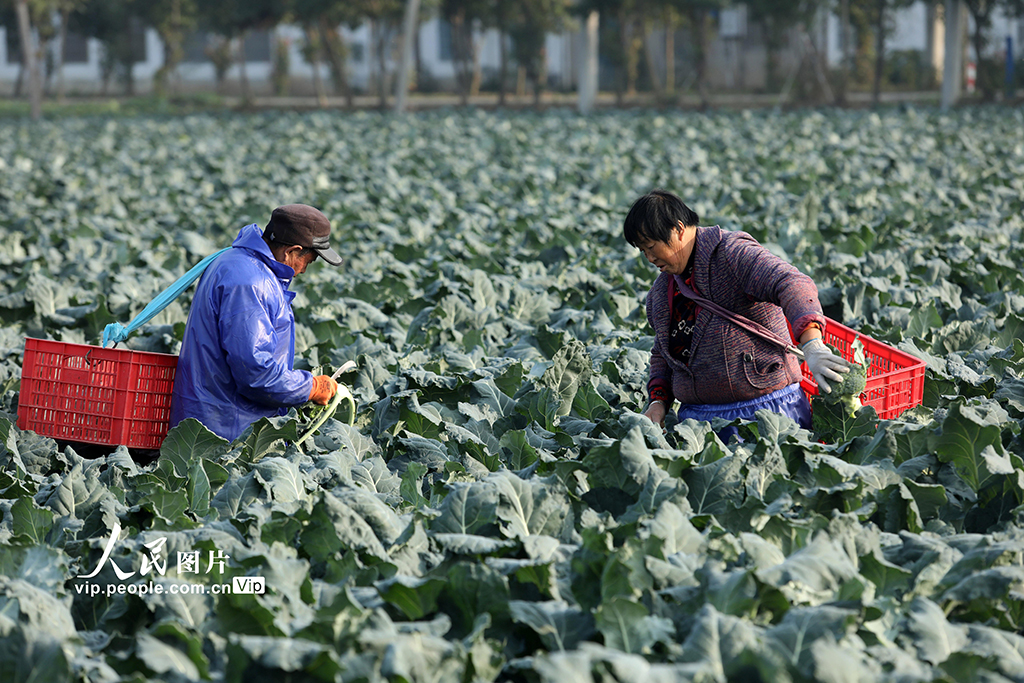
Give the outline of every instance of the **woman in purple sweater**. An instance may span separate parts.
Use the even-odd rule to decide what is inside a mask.
[[[676,399],[681,404],[677,417],[711,421],[713,417],[753,419],[757,410],[766,409],[790,416],[805,428],[810,428],[810,406],[800,386],[801,372],[798,358],[681,294],[677,283],[683,283],[699,296],[764,327],[783,339],[790,338],[790,328],[821,391],[831,392],[829,383],[841,380],[840,373],[849,372],[849,363],[831,352],[821,339],[825,320],[813,281],[793,266],[771,253],[745,232],[727,232],[718,227],[698,227],[698,215],[672,193],[656,190],[635,201],[624,222],[624,238],[643,253],[660,272],[646,299],[647,318],[655,333],[648,386],[649,402],[644,414],[659,425]],[[732,428],[719,433],[725,439],[736,430]]]

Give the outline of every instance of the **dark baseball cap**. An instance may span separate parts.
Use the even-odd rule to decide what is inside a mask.
[[[330,222],[323,213],[314,207],[303,204],[291,204],[281,206],[273,210],[271,218],[264,231],[264,235],[269,241],[281,244],[296,245],[312,249],[329,264],[335,266],[341,265],[342,259],[331,247],[329,242],[330,232]]]

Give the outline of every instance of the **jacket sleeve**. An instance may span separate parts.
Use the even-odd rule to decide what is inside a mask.
[[[671,407],[674,401],[672,386],[672,369],[664,358],[657,342],[657,328],[655,321],[653,286],[647,297],[646,308],[648,322],[655,334],[655,342],[651,351],[649,378],[647,386],[648,401],[661,400],[666,401],[666,407]],[[662,315],[668,315],[668,311],[662,311]]]
[[[796,267],[775,255],[746,233],[737,233],[737,239],[732,243],[726,262],[732,267],[745,294],[753,300],[770,302],[781,307],[792,328],[794,337],[798,340],[811,323],[817,323],[823,330],[826,322],[819,299],[816,286],[811,278],[799,271]]]
[[[289,356],[281,352],[283,340],[279,339],[272,322],[272,298],[264,295],[259,286],[240,285],[226,288],[222,291],[218,321],[226,362],[240,394],[255,403],[280,407],[299,405],[308,400],[313,381],[310,372],[291,369]]]

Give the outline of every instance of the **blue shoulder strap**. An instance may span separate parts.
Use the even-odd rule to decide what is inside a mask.
[[[110,341],[115,344],[126,340],[131,333],[146,323],[161,311],[194,282],[202,273],[218,256],[232,247],[227,247],[208,256],[197,264],[165,290],[159,294],[133,319],[126,326],[119,323],[111,323],[105,326],[103,333],[101,346],[106,347]]]

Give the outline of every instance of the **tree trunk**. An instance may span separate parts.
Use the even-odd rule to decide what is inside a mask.
[[[598,11],[593,10],[581,20],[583,41],[578,88],[578,109],[581,114],[587,114],[594,108],[598,87],[598,49],[599,23],[600,19]]]
[[[995,91],[987,76],[987,70],[982,68],[982,54],[985,44],[985,37],[984,32],[988,28],[991,5],[987,5],[988,10],[974,16],[974,31],[972,37],[972,41],[975,52],[975,63],[976,85],[981,94],[983,101],[990,101],[994,99]]]
[[[217,94],[222,96],[225,92],[226,77],[234,61],[233,51],[234,41],[222,36],[217,36],[212,43],[208,41],[203,53],[211,60],[215,70],[215,89]]]
[[[374,20],[370,19],[366,21],[367,39],[363,47],[363,59],[366,63],[366,78],[364,92],[367,95],[371,95],[375,92],[377,79],[375,61],[376,63],[374,42],[376,26]]]
[[[400,113],[405,111],[409,85],[409,72],[412,60],[413,42],[418,24],[419,0],[408,0],[403,21],[403,30],[396,89],[395,111]]]
[[[813,38],[804,31],[804,37],[821,92],[825,102],[833,105],[837,103],[834,95],[825,70],[826,58],[823,50],[819,50],[818,40],[827,46],[827,34],[823,29],[824,19],[819,8],[815,13],[812,24]]]
[[[155,94],[159,97],[164,97],[167,93],[168,65],[171,61],[170,50],[170,44],[166,35],[160,34],[161,41],[163,45],[163,63],[154,74],[153,79],[153,89]]]
[[[50,82],[53,67],[52,62],[48,64],[47,56],[51,51],[51,45],[52,39],[44,41],[40,37],[35,46],[36,56],[35,61],[37,72],[39,73],[41,98],[45,98],[52,93],[50,86]]]
[[[936,15],[938,7],[937,3],[929,3],[926,8],[926,43],[924,64],[925,68],[925,77],[923,82],[918,86],[927,89],[933,88],[936,83],[935,52],[935,31]]]
[[[178,66],[184,58],[184,52],[182,43],[183,39],[181,8],[181,0],[174,0],[173,9],[173,30],[171,44],[171,62],[168,69],[168,78],[172,95],[177,94],[177,83],[176,79]]]
[[[130,55],[122,65],[125,73],[125,92],[127,96],[135,96],[134,67],[134,59]]]
[[[615,86],[616,106],[621,107],[624,103],[627,86],[627,61],[626,61],[628,42],[626,33],[627,29],[625,17],[625,12],[620,10],[616,17],[617,29],[617,36],[619,43],[620,57],[616,65]]]
[[[67,35],[67,26],[69,18],[69,10],[65,7],[61,12],[61,20],[58,38],[58,49],[56,70],[57,72],[57,100],[59,104],[65,104],[65,83],[64,72],[65,50]]]
[[[176,88],[175,77],[178,65],[183,58],[182,35],[181,0],[174,0],[172,7],[172,18],[171,27],[166,36],[165,63],[162,68],[164,85],[171,95],[176,94]]]
[[[671,11],[667,9],[666,14],[665,39],[665,80],[664,90],[666,94],[670,96],[674,94],[675,90],[675,56],[674,33],[674,25],[671,16]]]
[[[943,75],[941,97],[941,109],[945,111],[955,104],[960,94],[962,70],[962,49],[961,34],[962,4],[960,0],[946,0],[944,10],[945,36]]]
[[[703,10],[694,10],[692,15],[696,42],[698,46],[697,73],[697,82],[702,110],[710,106],[710,98],[707,83],[707,69],[709,46],[707,24],[707,13]]]
[[[774,22],[769,18],[765,18],[764,23],[764,27],[766,39],[766,56],[765,89],[768,92],[772,92],[778,87],[778,57],[777,40],[773,38],[775,34]]]
[[[252,103],[252,96],[249,82],[247,74],[247,61],[245,51],[245,39],[248,32],[243,32],[238,39],[238,52],[237,56],[240,70],[240,82],[243,104],[247,106]]]
[[[379,75],[378,84],[379,106],[382,111],[387,108],[387,84],[388,86],[386,56],[387,30],[384,22],[380,22],[378,26],[377,45],[378,69]]]
[[[457,85],[462,106],[468,106],[470,96],[478,94],[481,80],[479,46],[475,39],[472,22],[467,20],[465,10],[460,10],[457,14],[449,18],[452,35],[453,57]]]
[[[637,48],[637,42],[634,38],[634,23],[626,19],[623,23],[623,49],[625,68],[625,95],[631,97],[636,94],[639,68],[639,54]]]
[[[422,54],[422,49],[419,30],[414,33],[414,46],[413,51],[414,67],[413,72],[414,80],[414,86],[418,87],[422,80],[424,74]]]
[[[22,51],[22,58],[28,81],[28,86],[30,105],[30,115],[32,120],[37,120],[41,118],[41,102],[42,96],[39,70],[35,60],[36,55],[33,46],[33,38],[27,0],[17,0],[17,11]]]
[[[547,78],[547,52],[545,46],[540,49],[534,82],[534,106],[539,107],[541,103],[543,92],[546,86]]]
[[[170,76],[176,65],[180,48],[180,0],[173,0],[171,10],[171,18],[169,23],[163,25],[163,30],[158,30],[163,47],[163,63],[154,75],[153,84],[154,90],[157,95],[162,97],[168,95],[170,80]]]
[[[885,12],[887,0],[876,0],[876,48],[873,90],[872,99],[873,106],[878,106],[880,99],[881,83],[884,71],[885,27]]]
[[[342,62],[342,66],[341,77],[343,81],[346,100],[346,107],[349,109],[355,109],[355,91],[348,77],[346,69],[346,62]],[[343,50],[347,56],[347,46],[344,46],[342,42],[344,39],[340,33],[338,33],[339,46],[339,50]]]
[[[498,103],[500,107],[506,105],[507,84],[508,58],[506,46],[506,36],[503,28],[499,26],[498,30],[499,44],[499,94]]]
[[[313,70],[312,76],[315,95],[318,103],[318,107],[323,108],[327,106],[326,90],[324,86],[322,75],[320,71],[321,64],[325,61],[324,48],[324,40],[318,39],[316,29],[310,24],[305,24],[303,30],[306,38],[307,44],[311,44],[316,40],[316,49],[312,66]]]
[[[472,41],[471,36],[467,39],[467,26],[464,9],[460,9],[456,14],[447,18],[451,30],[453,64],[461,107],[468,106],[470,83],[469,53],[468,42]]]
[[[349,86],[347,76],[344,52],[341,35],[333,28],[328,25],[322,18],[318,23],[317,29],[320,36],[320,43],[329,65],[332,82],[336,93],[345,95],[347,108],[353,108],[353,94]]]
[[[377,33],[379,29],[375,20],[371,19],[367,22],[368,30],[368,38],[365,47],[365,58],[367,65],[367,73],[366,94],[371,95],[379,89],[379,78],[377,62]]]
[[[983,101],[990,101],[994,99],[994,91],[991,86],[987,77],[987,70],[983,68],[981,63],[982,57],[982,51],[984,47],[984,37],[983,33],[984,29],[981,25],[980,21],[976,19],[973,39],[975,50],[975,64],[976,84],[982,95]]]
[[[840,72],[841,74],[838,95],[838,103],[841,107],[847,104],[847,91],[851,72],[852,58],[852,52],[851,47],[852,35],[850,21],[850,0],[841,0],[840,13],[840,38],[842,47],[841,66]]]
[[[643,22],[643,49],[648,72],[651,82],[652,88],[656,93],[660,94],[664,92],[660,71],[656,63],[656,59],[653,41],[654,31],[653,26],[649,26],[647,21]]]
[[[110,54],[106,44],[102,48],[102,54],[100,62],[101,72],[101,93],[104,97],[109,94],[110,82],[116,68],[116,62]]]
[[[472,70],[470,82],[469,94],[474,97],[479,95],[482,81],[481,47],[480,42],[474,35],[473,27],[470,27],[469,34],[472,53]]]

